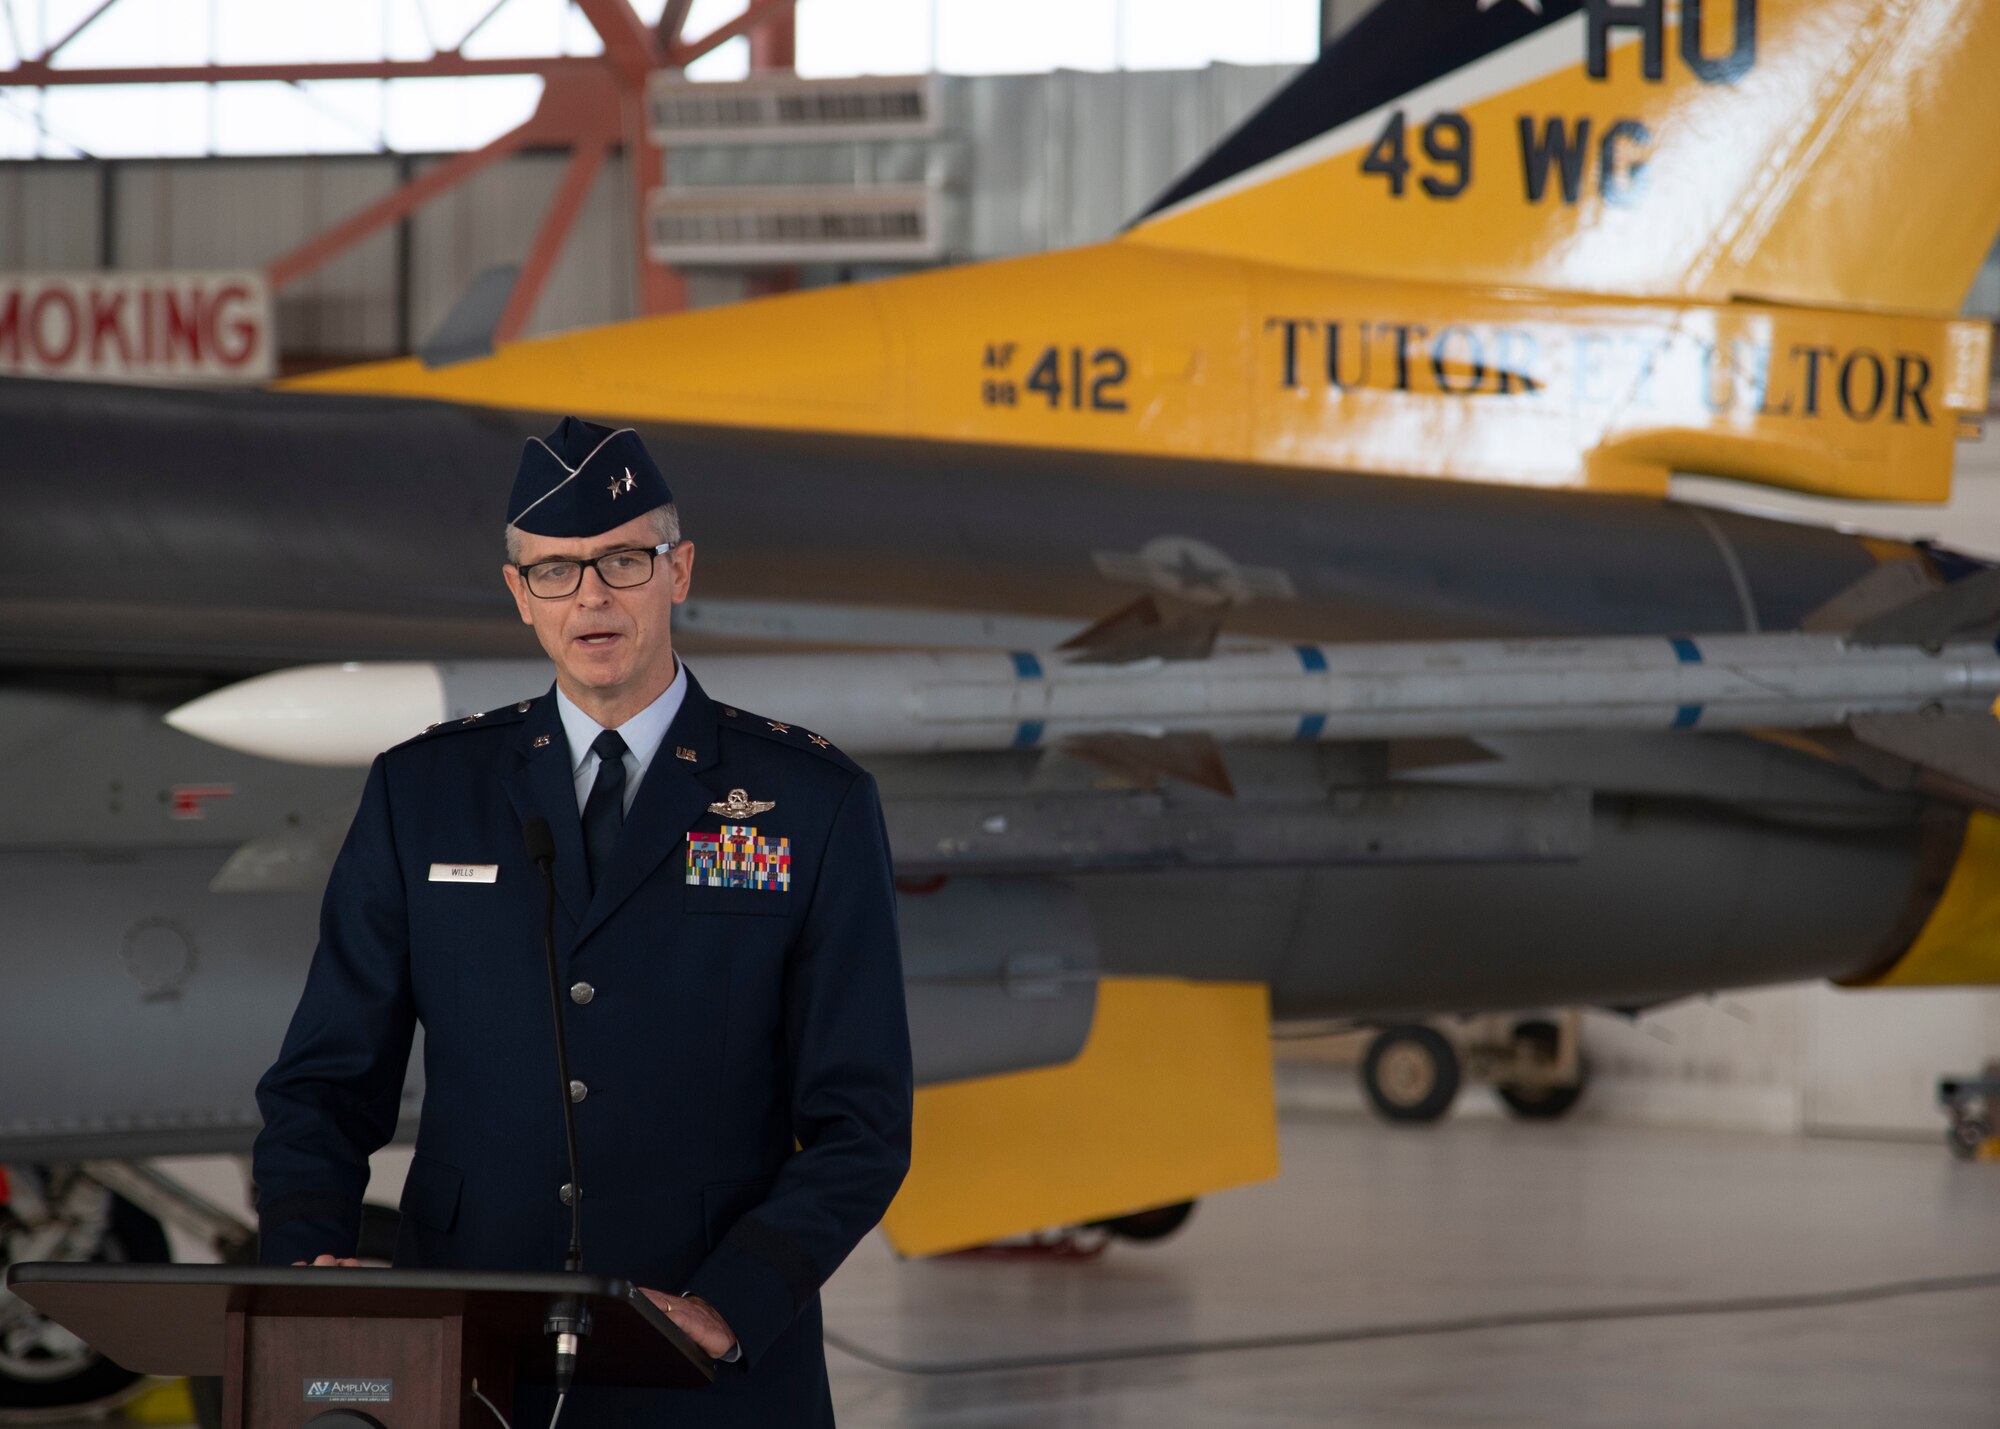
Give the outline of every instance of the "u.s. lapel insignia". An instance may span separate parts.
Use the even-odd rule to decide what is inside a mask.
[[[551,736],[547,734],[541,734],[536,736],[532,742],[532,746],[537,749],[547,747],[551,742]]]
[[[743,788],[730,789],[726,799],[709,804],[709,812],[734,820],[739,820],[775,809],[775,801],[751,800]]]
[[[687,762],[698,762],[699,756],[695,750],[687,747],[676,746],[676,757]]]

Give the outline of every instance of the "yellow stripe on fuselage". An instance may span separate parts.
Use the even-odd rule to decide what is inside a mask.
[[[1662,494],[1671,470],[1693,470],[1841,497],[1933,502],[1947,498],[1959,414],[1984,409],[1987,335],[1983,324],[1748,303],[1690,304],[1363,280],[1116,243],[632,322],[510,345],[490,357],[432,370],[412,360],[339,369],[286,384],[294,389],[439,399],[538,414],[568,412],[614,421],[766,428],[1263,463],[1276,466]]]
[[[2000,985],[2000,817],[1977,810],[1969,816],[1960,850],[1941,896],[1908,949],[1886,973],[1858,984],[1872,987]]]

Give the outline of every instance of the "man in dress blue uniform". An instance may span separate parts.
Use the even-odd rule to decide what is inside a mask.
[[[378,757],[325,896],[319,947],[281,1054],[257,1090],[265,1125],[254,1154],[264,1261],[352,1264],[370,1153],[391,1138],[415,1025],[424,1025],[425,1097],[395,1259],[402,1266],[559,1270],[568,1238],[568,1183],[542,942],[544,883],[523,845],[523,821],[540,816],[554,831],[557,935],[584,1201],[584,1268],[637,1282],[720,1366],[715,1385],[695,1392],[577,1387],[564,1413],[565,1425],[830,1425],[818,1289],[888,1206],[908,1166],[912,1085],[887,843],[874,781],[812,731],[712,702],[672,650],[669,613],[690,591],[694,546],[681,538],[669,488],[636,435],[570,419],[525,449],[508,510],[506,583],[558,672],[549,694],[434,728]],[[523,1414],[546,1411],[524,1390]]]

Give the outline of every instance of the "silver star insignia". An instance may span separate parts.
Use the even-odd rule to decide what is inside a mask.
[[[614,477],[609,484],[608,491],[614,502],[622,492],[628,492],[635,489],[635,479],[629,467],[623,470],[622,476]]]
[[[740,820],[775,808],[775,801],[750,800],[744,788],[736,788],[729,791],[728,798],[709,804],[709,812],[734,820]]]

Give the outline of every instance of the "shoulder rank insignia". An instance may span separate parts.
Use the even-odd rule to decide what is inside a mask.
[[[731,789],[726,799],[709,804],[709,812],[731,819],[742,819],[775,809],[775,801],[750,800],[744,788]]]

